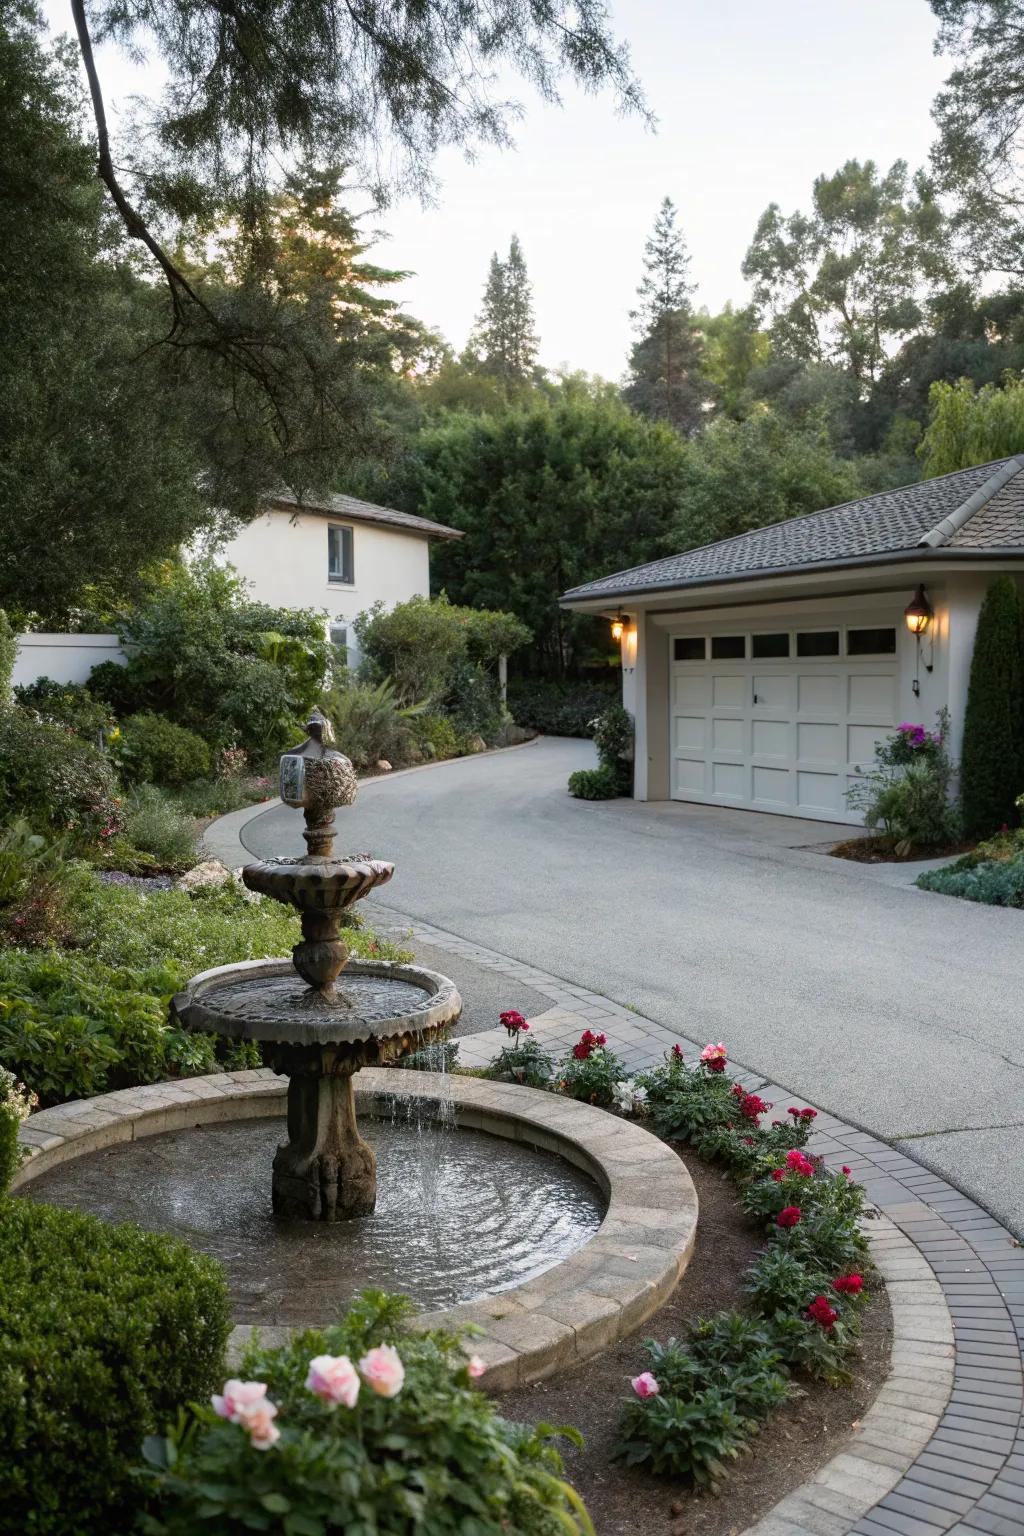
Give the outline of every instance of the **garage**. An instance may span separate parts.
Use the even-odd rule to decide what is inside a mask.
[[[899,616],[888,622],[857,623],[855,614],[850,622],[810,628],[731,628],[720,625],[682,630],[669,636],[671,798],[851,823],[861,820],[847,805],[846,789],[872,763],[875,745],[898,724],[899,672],[896,653]]]

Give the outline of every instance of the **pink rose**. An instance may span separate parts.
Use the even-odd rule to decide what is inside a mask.
[[[342,1404],[351,1409],[355,1406],[359,1394],[360,1384],[358,1373],[347,1356],[333,1357],[329,1355],[322,1355],[311,1359],[305,1385],[307,1389],[332,1408]]]
[[[479,1379],[485,1372],[487,1367],[484,1361],[477,1355],[472,1355],[467,1364],[467,1371],[471,1379]]]
[[[267,1388],[265,1383],[257,1382],[245,1382],[235,1379],[231,1379],[225,1382],[222,1395],[215,1395],[210,1399],[216,1415],[235,1423],[240,1422],[265,1401]]]
[[[718,1044],[708,1043],[700,1053],[700,1060],[705,1066],[707,1070],[715,1072],[723,1072],[727,1061],[727,1050],[723,1042]]]
[[[646,1399],[658,1395],[660,1391],[659,1383],[650,1371],[646,1371],[631,1380],[631,1386],[637,1396],[642,1399]]]
[[[359,1370],[366,1384],[378,1395],[388,1398],[395,1397],[402,1388],[405,1374],[404,1367],[395,1348],[389,1345],[381,1345],[370,1350],[359,1362]]]
[[[252,1447],[257,1450],[268,1450],[280,1437],[280,1433],[273,1421],[277,1414],[277,1409],[274,1404],[264,1399],[249,1413],[241,1421],[249,1435]]]

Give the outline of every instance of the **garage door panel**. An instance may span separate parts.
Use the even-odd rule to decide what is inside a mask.
[[[788,761],[792,750],[792,726],[790,720],[765,720],[755,718],[752,723],[752,748],[755,756],[772,756]]]
[[[847,728],[847,762],[867,765],[873,761],[876,745],[892,732],[892,725],[849,724]]]
[[[798,710],[800,714],[828,713],[838,715],[843,703],[843,692],[839,674],[818,674],[808,673],[799,675],[797,682]]]
[[[798,769],[797,776],[797,802],[799,808],[819,812],[828,812],[838,817],[845,809],[841,789],[840,775]]]
[[[686,715],[680,714],[675,717],[675,745],[678,750],[703,754],[707,744],[707,717],[703,715]]]
[[[748,701],[748,692],[749,684],[747,676],[743,674],[715,674],[712,681],[712,703],[714,708],[723,708],[742,709]]]
[[[754,672],[752,694],[757,707],[763,706],[784,711],[789,715],[793,710],[795,688],[793,675],[766,674]]]
[[[710,701],[710,680],[707,674],[681,673],[675,676],[673,682],[673,702],[676,709],[701,711],[706,710]]]
[[[853,714],[864,714],[895,723],[896,695],[896,679],[892,674],[874,673],[852,673],[848,679],[848,713]]]
[[[714,717],[712,721],[712,748],[715,753],[732,753],[743,754],[746,749],[746,723],[742,718],[722,717]]]
[[[680,759],[675,761],[675,780],[677,793],[702,795],[706,794],[706,762],[702,759]]]
[[[767,804],[792,809],[792,776],[789,770],[754,764],[752,775],[753,794],[756,802],[762,806]]]
[[[746,766],[740,763],[727,763],[715,761],[712,764],[712,792],[716,797],[740,800],[744,800],[749,796]]]
[[[816,761],[836,764],[840,760],[842,740],[839,723],[799,721],[796,726],[797,740],[797,756],[800,761]]]

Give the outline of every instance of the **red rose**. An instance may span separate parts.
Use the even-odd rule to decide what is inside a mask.
[[[843,1165],[841,1170],[842,1174],[848,1177],[852,1176],[851,1175],[851,1169],[848,1165]]]
[[[780,1211],[776,1219],[777,1225],[783,1228],[791,1228],[796,1226],[800,1222],[802,1214],[801,1209],[795,1206],[787,1206]]]
[[[575,1059],[580,1060],[588,1059],[591,1052],[591,1048],[589,1044],[581,1040],[573,1049],[573,1055]]]
[[[834,1288],[837,1292],[853,1295],[859,1294],[863,1288],[863,1277],[857,1273],[837,1277],[832,1283]]]
[[[772,1179],[777,1182],[781,1182],[786,1177],[786,1171],[782,1168],[776,1168],[772,1170],[771,1175]]]
[[[807,1315],[809,1319],[817,1323],[826,1331],[830,1331],[838,1318],[838,1312],[829,1305],[826,1297],[818,1295],[807,1309]]]
[[[684,1055],[682,1047],[677,1043],[672,1046],[672,1056],[678,1060],[682,1060]]]
[[[786,1163],[788,1170],[804,1177],[812,1177],[814,1173],[814,1166],[801,1151],[795,1149],[786,1154]]]
[[[812,1108],[802,1108],[799,1112],[800,1119],[808,1121],[817,1117],[817,1111]]]

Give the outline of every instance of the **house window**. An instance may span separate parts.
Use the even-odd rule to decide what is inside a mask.
[[[765,659],[788,658],[790,651],[790,637],[788,632],[771,632],[752,635],[752,658],[757,659]]]
[[[839,631],[819,631],[797,632],[797,656],[803,658],[839,656]]]
[[[347,626],[341,624],[331,623],[329,632],[331,645],[338,650],[343,651],[347,651]]]
[[[703,661],[705,657],[705,638],[701,637],[677,637],[674,641],[674,661]]]
[[[847,655],[852,656],[893,655],[896,651],[896,631],[894,627],[850,629],[847,633]]]
[[[328,527],[328,553],[329,581],[333,583],[354,584],[353,531],[351,527],[332,525]]]
[[[711,653],[712,659],[722,660],[733,659],[744,659],[746,654],[746,638],[743,634],[734,636],[716,636],[711,639]]]

